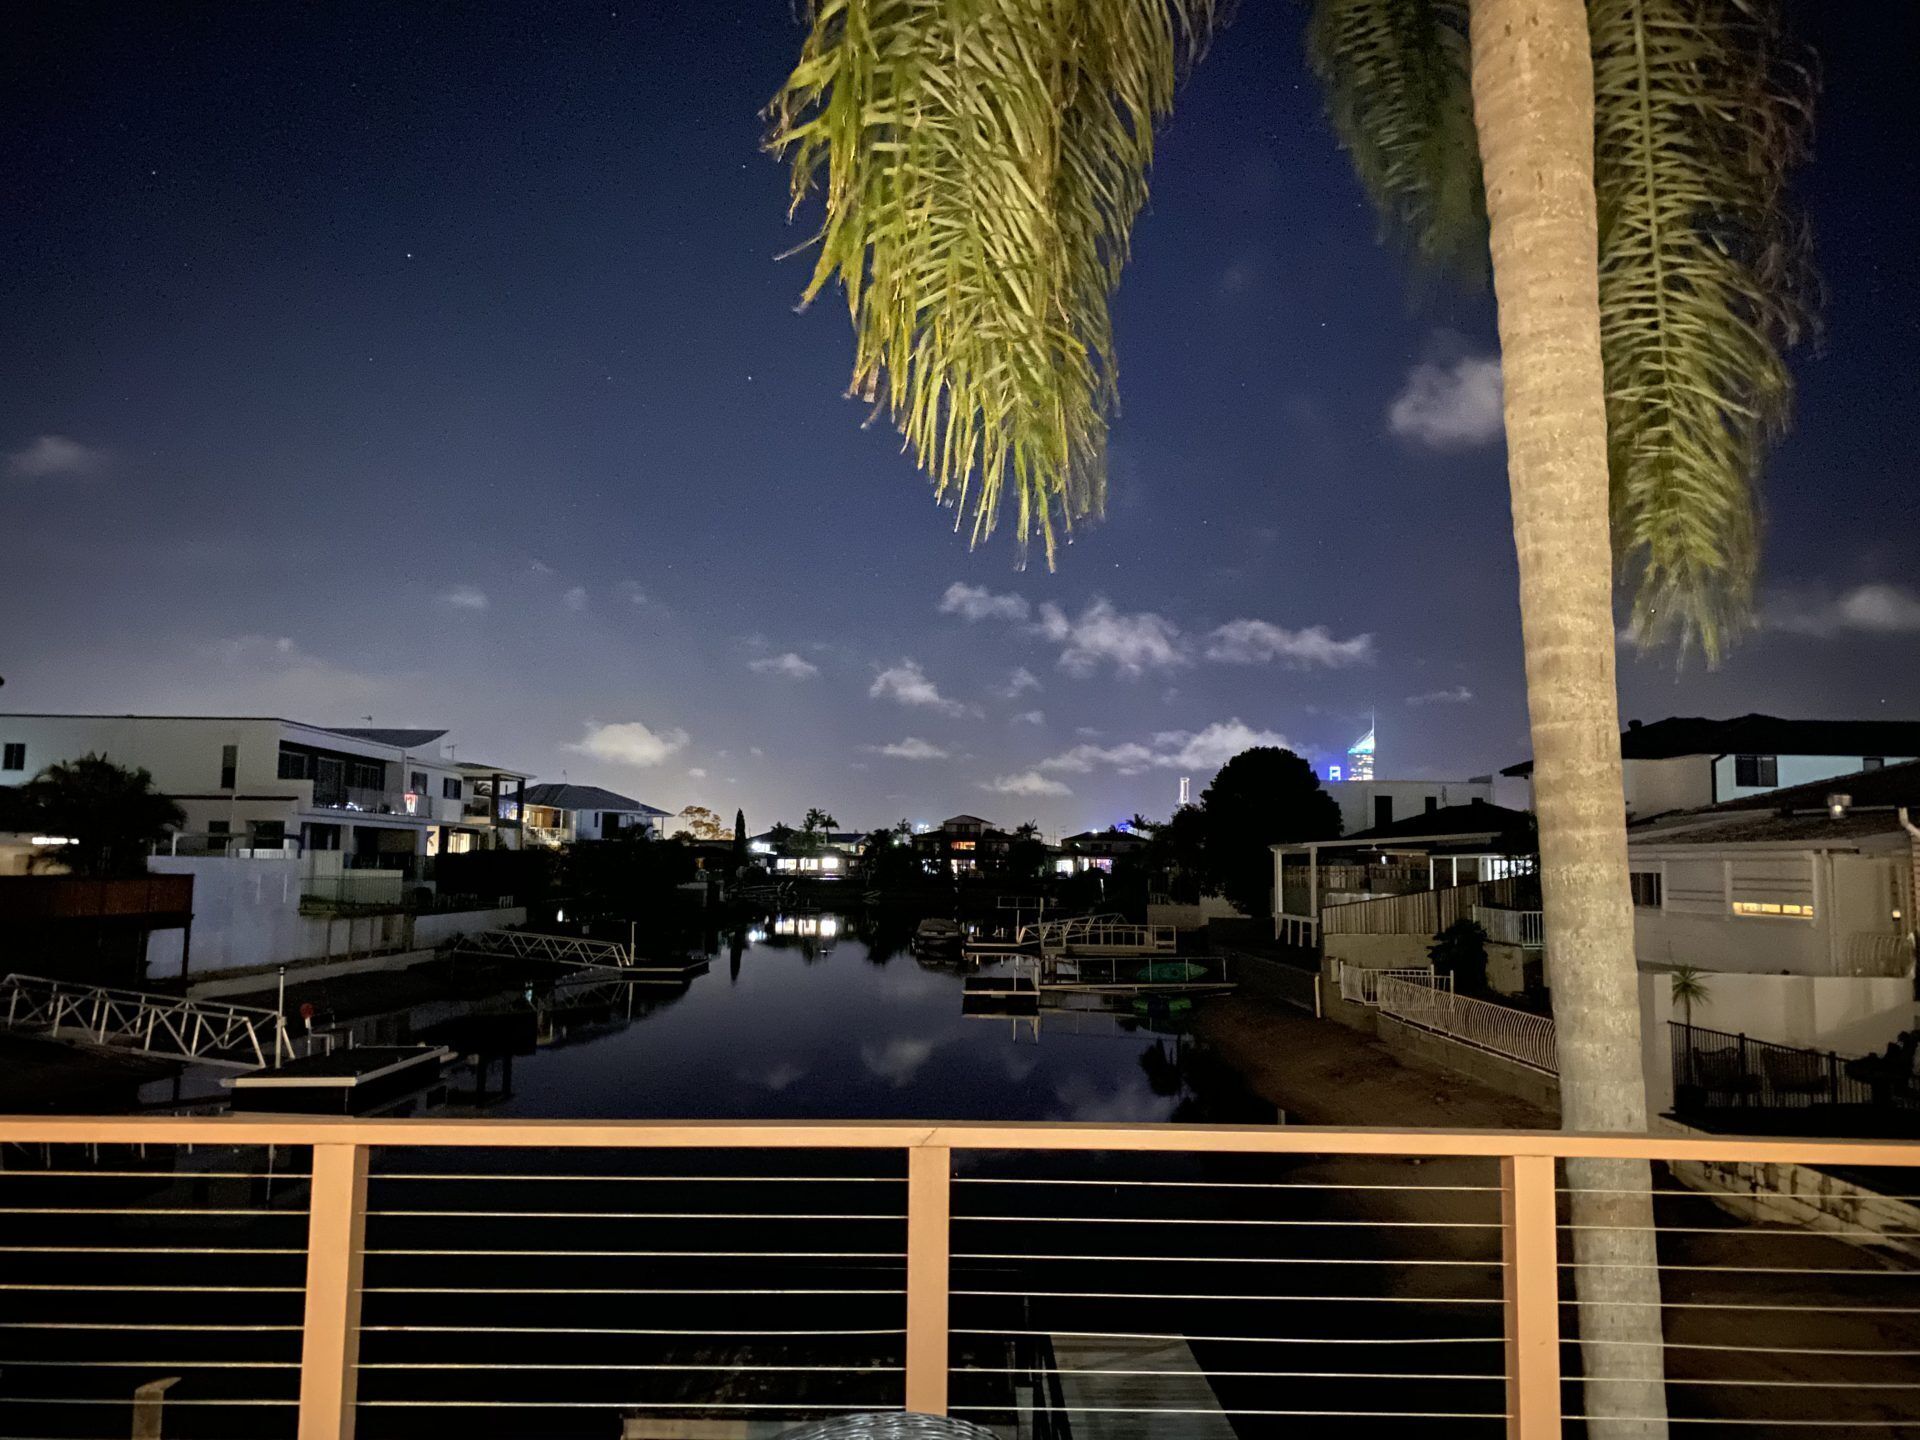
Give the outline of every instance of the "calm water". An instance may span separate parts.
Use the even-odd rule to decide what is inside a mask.
[[[1274,1111],[1248,1098],[1236,1080],[1185,1029],[1186,1016],[1137,1014],[1125,999],[1114,1009],[1050,1010],[1037,1017],[962,1015],[962,966],[914,957],[900,935],[861,929],[837,916],[776,918],[722,939],[708,969],[684,987],[635,986],[631,995],[555,1015],[545,1042],[514,1059],[510,1095],[486,1113],[544,1117],[909,1118],[1113,1121],[1272,1121]],[[1094,997],[1075,996],[1073,1003],[1098,1006]]]

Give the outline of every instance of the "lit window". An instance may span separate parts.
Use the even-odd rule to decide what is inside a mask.
[[[956,840],[952,842],[951,848],[956,851],[973,851],[976,847],[976,842],[972,840]]]
[[[1813,919],[1814,907],[1809,903],[1734,901],[1732,907],[1735,916],[1775,918],[1798,918]]]

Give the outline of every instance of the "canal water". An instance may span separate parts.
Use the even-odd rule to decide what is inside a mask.
[[[586,1118],[902,1118],[1148,1122],[1270,1122],[1278,1118],[1187,1032],[1191,1011],[1117,997],[1062,997],[1071,1007],[1025,1016],[962,1013],[963,965],[912,954],[904,930],[817,915],[771,918],[719,939],[706,970],[684,984],[640,985],[601,993],[593,1004],[552,1012],[539,1045],[514,1059],[509,1093],[488,1103],[490,1115]]]

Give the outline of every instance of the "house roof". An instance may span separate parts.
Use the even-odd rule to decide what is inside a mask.
[[[990,826],[990,822],[978,816],[965,813],[949,817],[942,822],[942,828],[955,825],[966,825],[971,824],[985,826]]]
[[[1802,843],[1816,849],[1825,844],[1848,844],[1866,838],[1902,831],[1897,810],[1906,806],[1912,818],[1920,818],[1920,760],[1843,775],[1686,811],[1672,812],[1629,826],[1630,844]],[[1837,794],[1849,796],[1847,813],[1836,819],[1828,812],[1830,797]]]
[[[1141,845],[1149,843],[1147,837],[1128,831],[1123,831],[1114,826],[1101,830],[1091,830],[1064,837],[1061,843],[1067,845],[1078,843],[1104,842],[1109,843],[1122,842]]]
[[[570,811],[597,810],[665,817],[671,813],[596,786],[548,782],[526,787],[522,798],[523,803]]]
[[[1692,755],[1761,754],[1864,756],[1920,756],[1920,721],[1841,721],[1785,719],[1756,713],[1724,720],[1696,717],[1672,717],[1645,725],[1634,722],[1621,734],[1621,752],[1624,759],[1661,759]],[[1506,776],[1530,776],[1534,764],[1530,760],[1501,771]]]
[[[1466,804],[1441,807],[1409,816],[1403,820],[1358,831],[1343,838],[1349,840],[1413,840],[1481,834],[1491,837],[1524,827],[1530,819],[1529,813],[1475,799]]]
[[[406,750],[422,748],[433,744],[449,733],[447,729],[310,726],[331,733]]]

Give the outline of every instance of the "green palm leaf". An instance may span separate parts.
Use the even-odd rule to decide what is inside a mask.
[[[1644,643],[1670,637],[1700,642],[1711,660],[1750,618],[1758,553],[1757,484],[1765,445],[1785,425],[1792,387],[1782,356],[1811,318],[1805,228],[1786,199],[1787,172],[1806,155],[1813,85],[1809,65],[1783,40],[1772,0],[1589,0],[1595,67],[1602,332],[1607,381],[1615,554],[1635,583],[1634,629]]]
[[[1169,109],[1180,55],[1195,53],[1213,24],[1213,0],[817,0],[801,59],[770,107],[770,146],[790,159],[794,208],[819,186],[826,202],[818,258],[802,304],[837,279],[845,290],[857,339],[850,392],[886,410],[940,498],[964,513],[971,495],[973,541],[993,532],[1007,489],[1015,492],[1019,543],[1041,536],[1049,562],[1075,517],[1100,511],[1104,498],[1107,424],[1117,399],[1109,300],[1127,257],[1130,227],[1146,198],[1155,119]]]
[[[1487,226],[1471,95],[1466,0],[1316,0],[1307,35],[1308,61],[1324,88],[1329,119],[1380,215],[1383,233],[1407,240],[1422,258],[1467,276],[1482,277],[1488,267]]]

